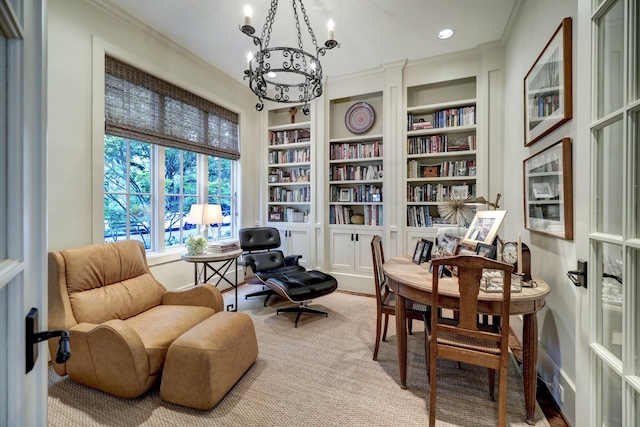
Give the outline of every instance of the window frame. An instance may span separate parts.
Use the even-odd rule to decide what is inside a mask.
[[[242,108],[236,104],[220,99],[210,92],[181,77],[168,73],[162,64],[155,64],[144,60],[139,55],[135,55],[94,35],[92,42],[92,91],[93,95],[91,101],[92,121],[91,130],[92,152],[91,162],[92,166],[91,217],[91,242],[95,244],[104,242],[104,148],[105,128],[104,124],[105,112],[105,55],[115,56],[132,65],[205,98],[213,100],[219,105],[241,115]],[[152,266],[174,261],[180,259],[180,255],[184,250],[184,246],[178,246],[163,252],[147,251],[147,263]],[[232,162],[232,180],[231,184],[232,200],[231,224],[235,233],[237,227],[236,212],[238,196],[236,176],[239,170],[239,160]],[[155,184],[158,185],[158,179],[162,180],[162,174],[157,173],[152,176]],[[152,214],[157,222],[158,213],[156,208]],[[239,127],[242,122],[239,118]]]
[[[184,199],[194,197],[199,204],[211,202],[211,198],[228,199],[229,212],[231,219],[235,217],[234,213],[235,199],[234,195],[235,173],[237,161],[196,153],[196,194],[185,194],[183,184],[185,179],[181,178],[179,193],[167,193],[165,185],[166,161],[165,153],[168,148],[155,144],[122,138],[126,143],[126,157],[130,158],[130,147],[131,141],[139,142],[150,146],[150,184],[149,193],[143,193],[131,192],[130,181],[130,160],[127,161],[125,192],[108,192],[124,196],[128,200],[132,194],[150,194],[150,241],[149,246],[146,250],[148,254],[158,254],[169,253],[178,249],[182,252],[185,244],[166,245],[165,236],[166,198],[169,196],[181,198],[180,206],[184,208]],[[219,173],[221,169],[221,161],[230,161],[230,195],[226,196],[221,194],[220,187],[217,195],[209,194],[209,170],[208,166],[210,159],[221,159],[217,162]],[[184,177],[184,153],[194,153],[187,150],[174,149],[180,151],[180,176]],[[128,214],[125,226],[126,230],[123,240],[131,240],[131,228],[130,217]],[[181,227],[178,232],[180,242],[186,235]],[[231,235],[235,235],[235,225],[232,219],[230,223]],[[218,172],[218,179],[220,183],[224,181]],[[107,193],[103,186],[103,198]],[[104,203],[103,206],[103,220],[107,221],[104,217]],[[106,242],[106,235],[102,241]],[[130,205],[127,201],[127,210]]]

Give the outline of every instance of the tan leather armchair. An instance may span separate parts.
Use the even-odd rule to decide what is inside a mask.
[[[215,286],[206,284],[181,290],[168,291],[152,276],[147,263],[145,249],[140,241],[124,241],[120,242],[77,247],[49,253],[48,277],[49,285],[49,329],[69,330],[71,357],[66,363],[58,364],[52,361],[54,369],[61,376],[67,375],[75,381],[117,396],[132,398],[140,395],[151,388],[160,377],[167,351],[172,342],[194,326],[218,312],[223,311],[223,298]],[[50,342],[50,354],[55,354],[58,342]]]

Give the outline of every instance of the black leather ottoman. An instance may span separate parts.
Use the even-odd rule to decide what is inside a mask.
[[[270,289],[282,297],[299,304],[300,306],[278,309],[277,314],[284,312],[294,312],[298,313],[294,323],[296,328],[301,314],[306,313],[328,316],[327,312],[308,307],[310,300],[331,293],[337,289],[337,281],[334,277],[316,270],[300,272],[269,278],[265,283]]]

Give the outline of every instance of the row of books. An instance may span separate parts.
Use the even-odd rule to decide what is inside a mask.
[[[435,164],[424,164],[417,160],[411,160],[407,162],[407,174],[408,178],[414,178],[433,177],[434,175],[427,172],[435,167],[437,171],[434,177],[476,176],[476,164],[474,160],[468,160],[446,161]]]
[[[379,165],[372,165],[366,166],[362,165],[352,166],[354,165],[333,166],[330,170],[330,181],[342,181],[365,180],[377,180],[382,178],[382,164]]]
[[[311,173],[309,168],[296,168],[289,170],[273,169],[269,171],[269,183],[276,183],[299,182],[309,182]]]
[[[359,185],[347,188],[341,188],[333,185],[330,190],[330,202],[337,202],[355,203],[362,202],[374,202],[372,203],[382,202],[382,189],[380,186],[372,185]]]
[[[470,106],[455,108],[441,110],[433,113],[433,118],[434,128],[441,128],[465,126],[476,124],[475,105]]]
[[[270,132],[269,139],[270,137],[269,145],[280,145],[293,143],[310,142],[310,131],[305,129],[297,129],[295,130],[288,130],[284,131]]]
[[[343,206],[330,206],[330,224],[355,224],[362,225],[379,226],[383,225],[383,207],[380,205],[372,205],[368,206],[364,206],[361,214],[363,218],[362,222],[352,222],[352,218],[355,213],[352,208]]]
[[[464,136],[460,136],[438,135],[415,137],[408,138],[407,143],[407,154],[423,154],[447,152],[467,151],[476,149],[476,135],[474,134]]]
[[[306,148],[305,149],[291,150],[287,150],[269,151],[269,164],[299,163],[310,162],[310,150]]]
[[[441,202],[445,201],[444,197],[449,196],[455,199],[464,199],[475,194],[476,185],[474,184],[450,185],[434,184],[427,184],[415,186],[409,185],[407,187],[407,202]]]
[[[310,203],[311,199],[311,195],[310,188],[306,186],[302,186],[304,187],[293,189],[289,189],[281,187],[273,187],[269,188],[269,202],[299,202]]]
[[[446,109],[435,111],[429,115],[419,115],[423,117],[418,117],[412,113],[408,114],[407,120],[408,124],[407,128],[409,131],[421,129],[440,128],[456,127],[472,125],[476,123],[475,105],[471,105],[455,108]]]
[[[428,206],[409,206],[407,210],[407,226],[412,227],[433,227],[433,219],[430,214]]]
[[[232,239],[227,239],[223,240],[216,240],[210,243],[208,247],[209,251],[215,253],[223,253],[235,251],[240,249],[240,246],[238,240]]]
[[[383,156],[383,145],[381,141],[372,141],[374,142],[358,143],[354,143],[332,144],[330,148],[330,159],[333,160],[356,159],[369,158],[378,158]]]
[[[534,119],[539,118],[544,118],[554,114],[554,112],[558,111],[560,107],[559,95],[549,95],[547,96],[543,96],[535,97],[531,98],[528,102],[528,109],[530,117]]]

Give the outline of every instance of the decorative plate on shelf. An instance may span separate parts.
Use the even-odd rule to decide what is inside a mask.
[[[349,131],[355,134],[363,134],[371,129],[375,120],[375,112],[372,106],[365,102],[358,102],[349,107],[345,116],[345,125]]]

